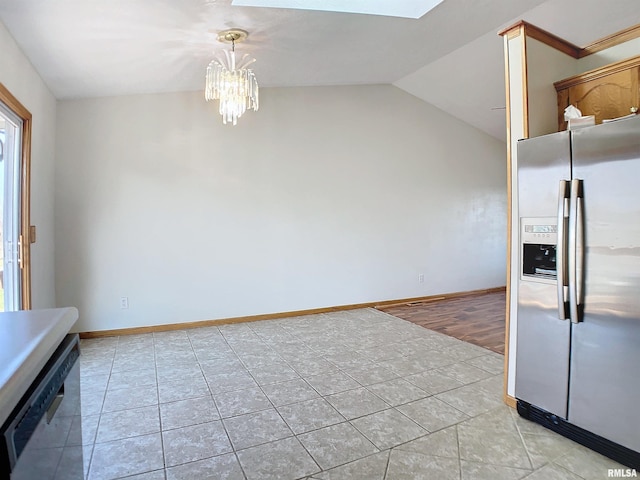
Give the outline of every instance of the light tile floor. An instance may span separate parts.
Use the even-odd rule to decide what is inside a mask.
[[[132,480],[311,479],[415,480],[419,479],[494,480],[529,479],[570,480],[607,478],[608,469],[624,467],[524,419],[502,403],[503,356],[426,329],[372,309],[360,310],[143,335],[83,340],[81,354],[83,434],[85,469],[89,480],[127,478]]]

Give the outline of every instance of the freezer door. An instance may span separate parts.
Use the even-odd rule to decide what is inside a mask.
[[[568,420],[574,424],[633,450],[640,451],[640,408],[640,231],[640,117],[575,131],[572,140],[574,178],[582,180],[584,199],[584,269],[579,269],[577,275],[579,286],[584,288],[584,305],[580,323],[572,324],[572,349]]]
[[[570,321],[559,318],[557,285],[554,280],[532,278],[522,274],[523,252],[523,233],[521,227],[519,243],[520,253],[518,295],[515,393],[516,397],[566,419],[567,405],[569,361]],[[539,217],[542,223],[548,224],[548,217],[556,217],[558,209],[558,196],[560,180],[570,180],[570,141],[568,131],[521,141],[518,145],[518,189],[519,217],[532,221]],[[548,241],[541,238],[541,243]]]

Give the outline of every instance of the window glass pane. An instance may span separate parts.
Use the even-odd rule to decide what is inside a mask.
[[[0,253],[2,260],[0,264],[0,307],[2,311],[12,311],[21,309],[21,274],[19,262],[20,206],[21,151],[22,147],[21,142],[22,120],[4,105],[0,102],[0,190],[0,206],[2,213],[0,221],[0,237],[2,246]]]

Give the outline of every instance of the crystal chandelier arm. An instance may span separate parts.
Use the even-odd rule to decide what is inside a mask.
[[[242,57],[237,66],[238,69],[244,69],[255,62],[256,60],[257,59],[250,57],[249,53],[245,53]]]

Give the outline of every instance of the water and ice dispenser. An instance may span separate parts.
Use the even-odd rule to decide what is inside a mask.
[[[549,282],[555,282],[557,277],[556,266],[557,228],[557,219],[553,217],[538,217],[534,218],[520,218],[521,267],[521,280],[527,280]]]

